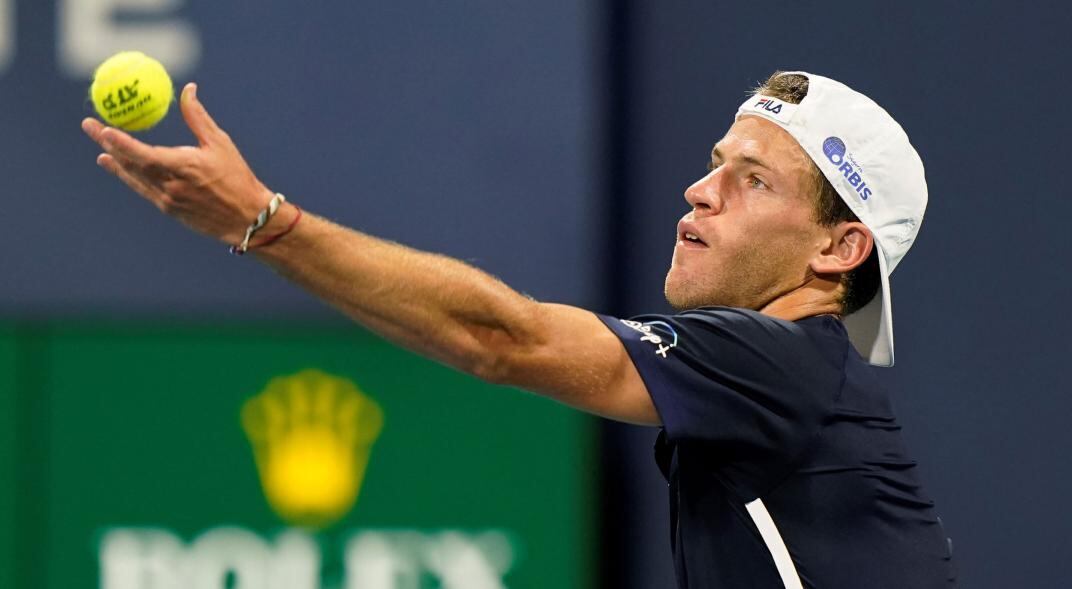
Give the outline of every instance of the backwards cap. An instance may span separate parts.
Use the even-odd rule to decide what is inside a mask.
[[[741,105],[736,116],[758,116],[778,124],[795,139],[830,182],[847,205],[872,232],[880,270],[881,288],[873,300],[857,312],[845,318],[845,326],[854,345],[873,365],[892,366],[894,362],[892,309],[889,277],[913,243],[924,215],[928,197],[923,165],[905,132],[889,113],[869,98],[834,80],[805,72],[784,72],[804,76],[809,80],[807,95],[797,105],[770,96],[754,95]]]

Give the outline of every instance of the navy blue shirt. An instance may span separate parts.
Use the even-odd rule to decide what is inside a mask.
[[[656,460],[670,486],[671,544],[680,589],[807,588],[830,589],[947,589],[955,586],[950,543],[919,482],[916,463],[908,457],[887,395],[865,360],[855,351],[839,318],[826,315],[790,322],[742,309],[709,306],[671,316],[647,315],[625,320],[600,316],[623,342],[653,400],[664,425],[656,444]]]

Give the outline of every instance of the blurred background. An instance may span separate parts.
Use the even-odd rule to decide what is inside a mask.
[[[650,455],[656,431],[594,420],[524,393],[489,386],[391,347],[249,260],[168,221],[94,165],[96,149],[78,130],[94,66],[119,49],[139,49],[164,61],[178,85],[196,79],[200,96],[267,184],[312,211],[373,234],[464,259],[538,299],[568,303],[619,316],[668,311],[661,292],[686,187],[704,172],[710,146],[723,135],[746,91],[777,69],[801,69],[833,77],[875,98],[905,127],[926,164],[931,200],[920,238],[893,278],[898,365],[881,371],[952,543],[963,587],[1063,587],[1072,573],[1067,498],[1072,492],[1067,364],[1070,298],[1067,176],[1069,9],[1066,3],[652,2],[620,1],[320,2],[217,0],[0,0],[0,152],[4,173],[0,243],[0,587],[461,589],[562,587],[650,589],[672,587],[665,488]],[[176,112],[144,137],[165,145],[191,142]]]

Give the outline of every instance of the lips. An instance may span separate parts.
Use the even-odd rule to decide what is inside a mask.
[[[708,247],[707,243],[702,239],[698,230],[694,223],[682,219],[678,224],[678,233],[677,240],[679,244],[688,247]]]

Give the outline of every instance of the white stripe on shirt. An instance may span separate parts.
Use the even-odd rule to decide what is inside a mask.
[[[757,499],[745,505],[768,549],[772,556],[785,589],[803,589],[799,575],[791,558],[786,545],[769,512],[761,499]]]

